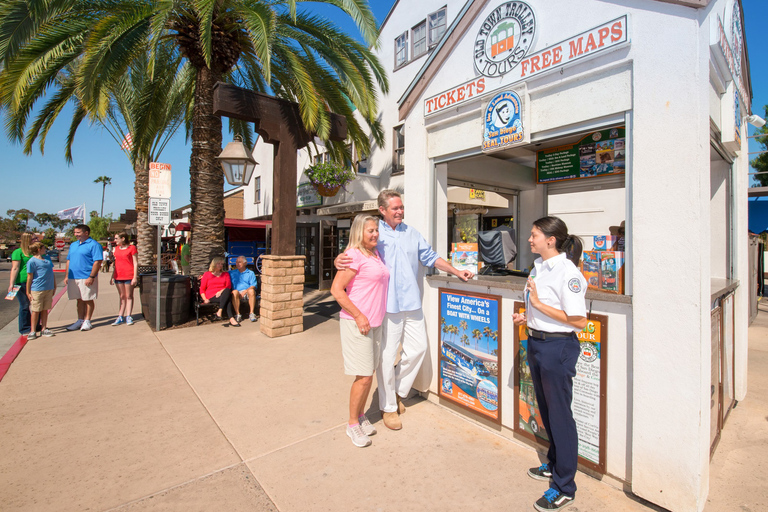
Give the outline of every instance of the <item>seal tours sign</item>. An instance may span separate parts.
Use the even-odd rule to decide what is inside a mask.
[[[487,152],[522,143],[527,142],[523,122],[523,110],[520,96],[514,91],[505,91],[494,96],[486,107],[483,122],[484,128],[482,150]]]

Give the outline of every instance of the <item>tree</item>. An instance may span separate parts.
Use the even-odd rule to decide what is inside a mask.
[[[480,329],[476,328],[472,330],[472,337],[475,341],[475,350],[477,351],[479,348],[478,343],[482,336],[482,333]]]
[[[761,172],[766,174],[758,174],[754,175],[754,179],[758,182],[758,186],[768,186],[768,152],[763,152],[750,161],[750,165],[754,168],[756,172]],[[756,135],[762,135],[755,138],[755,140],[760,144],[762,151],[768,151],[768,125],[764,125],[764,126],[756,130]],[[768,118],[768,105],[764,105],[764,111],[765,117]]]
[[[14,220],[19,222],[23,222],[23,228],[26,232],[28,228],[28,223],[30,219],[34,220],[35,214],[31,211],[27,209],[21,209],[17,210],[9,209],[7,211],[7,215]]]
[[[102,198],[101,206],[100,217],[103,217],[103,210],[105,193],[105,189],[107,185],[111,185],[111,177],[101,176],[94,180],[94,183],[102,183],[103,187]]]
[[[54,214],[44,213],[39,213],[34,216],[34,220],[43,228],[50,225],[55,228],[54,223],[58,217],[58,216]]]
[[[386,74],[369,47],[340,32],[333,23],[296,10],[296,0],[181,0],[173,2],[151,2],[147,0],[115,0],[107,3],[88,0],[49,0],[43,10],[25,0],[5,0],[0,6],[0,59],[5,67],[0,74],[0,99],[16,118],[24,118],[62,70],[78,61],[76,80],[72,82],[88,112],[98,117],[106,113],[112,86],[148,48],[152,67],[159,48],[170,42],[194,70],[194,102],[188,119],[191,125],[192,152],[190,164],[192,243],[192,273],[204,272],[212,256],[223,254],[223,177],[215,158],[221,151],[221,120],[212,113],[213,85],[222,80],[298,102],[304,126],[327,142],[330,132],[330,112],[346,116],[349,138],[363,155],[369,152],[371,141],[353,114],[355,109],[362,115],[376,143],[383,144],[383,133],[377,120],[377,87],[385,93],[388,89]],[[354,20],[368,45],[373,46],[378,36],[375,20],[366,2],[323,0]],[[335,160],[344,161],[347,152],[344,142],[328,143]],[[11,126],[10,137],[21,140],[25,133]]]
[[[91,218],[88,224],[91,238],[98,241],[108,240],[110,235],[108,228],[109,225],[113,220],[111,212],[108,216],[95,216]]]

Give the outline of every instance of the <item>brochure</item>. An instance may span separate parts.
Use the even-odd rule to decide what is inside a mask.
[[[21,287],[21,285],[15,285],[12,290],[8,292],[5,298],[7,300],[12,300],[15,298],[19,291]]]

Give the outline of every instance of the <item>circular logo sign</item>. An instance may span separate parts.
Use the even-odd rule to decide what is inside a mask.
[[[581,284],[578,278],[573,278],[569,281],[568,286],[569,288],[572,292],[577,293],[581,291]]]
[[[580,345],[581,352],[580,357],[583,361],[588,362],[594,362],[598,358],[599,352],[597,348],[594,344],[587,342],[581,342]]]
[[[503,4],[492,11],[483,22],[476,38],[474,46],[474,67],[482,75],[489,77],[497,77],[502,76],[514,69],[523,59],[530,49],[534,40],[536,24],[533,11],[527,3],[519,1],[511,1]]]

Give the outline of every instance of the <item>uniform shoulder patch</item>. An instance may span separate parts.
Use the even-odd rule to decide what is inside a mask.
[[[575,293],[579,293],[580,292],[582,288],[580,280],[577,278],[572,278],[568,283],[568,287],[571,291]]]

